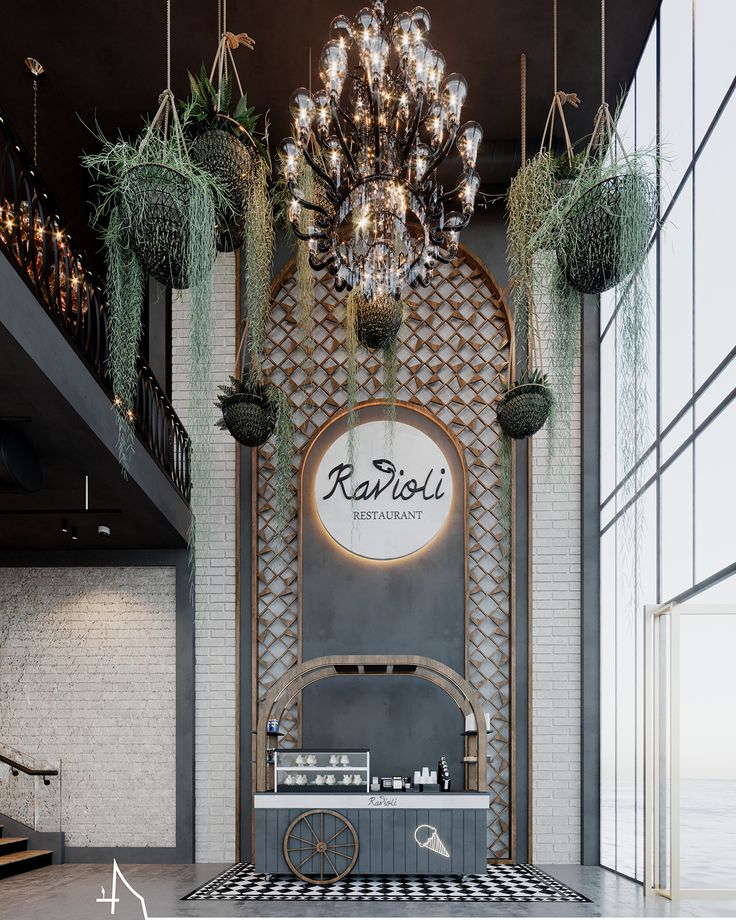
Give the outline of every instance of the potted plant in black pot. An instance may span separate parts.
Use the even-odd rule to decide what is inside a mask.
[[[263,374],[260,361],[256,367],[246,367],[241,359],[245,352],[245,345],[248,339],[248,323],[243,326],[234,372],[229,379],[229,383],[219,387],[219,393],[215,405],[223,414],[216,424],[222,430],[227,430],[238,443],[251,448],[261,448],[273,435],[274,440],[274,454],[277,528],[281,533],[288,520],[291,504],[294,429],[289,401],[283,390],[271,382]]]
[[[496,409],[497,417],[503,432],[511,438],[520,439],[531,437],[541,429],[546,422],[553,404],[553,397],[547,376],[539,369],[533,369],[518,380],[499,398]]]

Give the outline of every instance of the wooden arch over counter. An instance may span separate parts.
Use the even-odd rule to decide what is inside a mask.
[[[424,680],[438,687],[451,697],[464,717],[473,714],[477,730],[464,734],[465,786],[467,790],[483,792],[488,790],[485,767],[487,743],[485,716],[480,697],[467,681],[457,672],[442,662],[423,656],[359,655],[354,656],[328,656],[310,659],[291,668],[269,689],[259,709],[256,744],[256,792],[268,792],[270,779],[267,760],[268,740],[267,726],[269,719],[281,719],[284,713],[303,690],[312,684],[325,679],[343,676],[409,676]]]

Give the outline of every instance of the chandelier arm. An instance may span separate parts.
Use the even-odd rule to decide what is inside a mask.
[[[320,214],[331,224],[332,218],[328,211],[317,204],[299,196],[296,191],[296,186],[293,179],[290,179],[288,185],[288,190],[292,198],[303,207],[309,210],[314,211]]]
[[[329,238],[323,231],[303,232],[293,223],[291,223],[291,227],[294,234],[297,238],[303,241],[322,240],[328,240]]]
[[[446,158],[450,151],[456,139],[458,130],[456,126],[448,135],[446,142],[440,148],[429,163],[423,177],[424,181],[433,173]]]
[[[333,94],[330,99],[330,109],[333,123],[340,145],[348,160],[351,170],[356,173],[358,172],[357,165],[351,150],[348,146],[343,132],[339,117],[337,103]]]
[[[335,197],[337,196],[337,185],[330,175],[326,171],[321,168],[309,150],[309,145],[305,144],[300,148],[307,162],[312,169],[328,187],[328,194],[331,190]]]
[[[406,163],[407,157],[411,147],[415,140],[421,121],[424,104],[424,92],[420,87],[417,91],[417,101],[413,121],[405,145],[402,151],[401,158],[402,162]]]
[[[319,271],[324,269],[331,265],[335,261],[336,257],[334,254],[323,260],[319,260],[311,251],[308,256],[310,267],[315,271]]]
[[[371,111],[373,127],[374,163],[374,168],[376,172],[381,172],[380,137],[380,132],[378,112],[378,90],[376,85],[374,85],[370,94]]]

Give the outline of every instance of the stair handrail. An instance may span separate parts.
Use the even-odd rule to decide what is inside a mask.
[[[59,776],[59,771],[54,768],[32,768],[23,763],[5,755],[0,752],[0,762],[7,764],[11,769],[11,774],[16,775],[20,772],[30,776],[43,776],[45,785],[48,785],[46,778],[50,776]]]

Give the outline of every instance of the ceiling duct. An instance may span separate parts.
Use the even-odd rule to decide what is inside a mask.
[[[41,487],[43,480],[41,466],[35,450],[29,441],[14,426],[0,425],[0,492],[25,493],[37,492]]]

